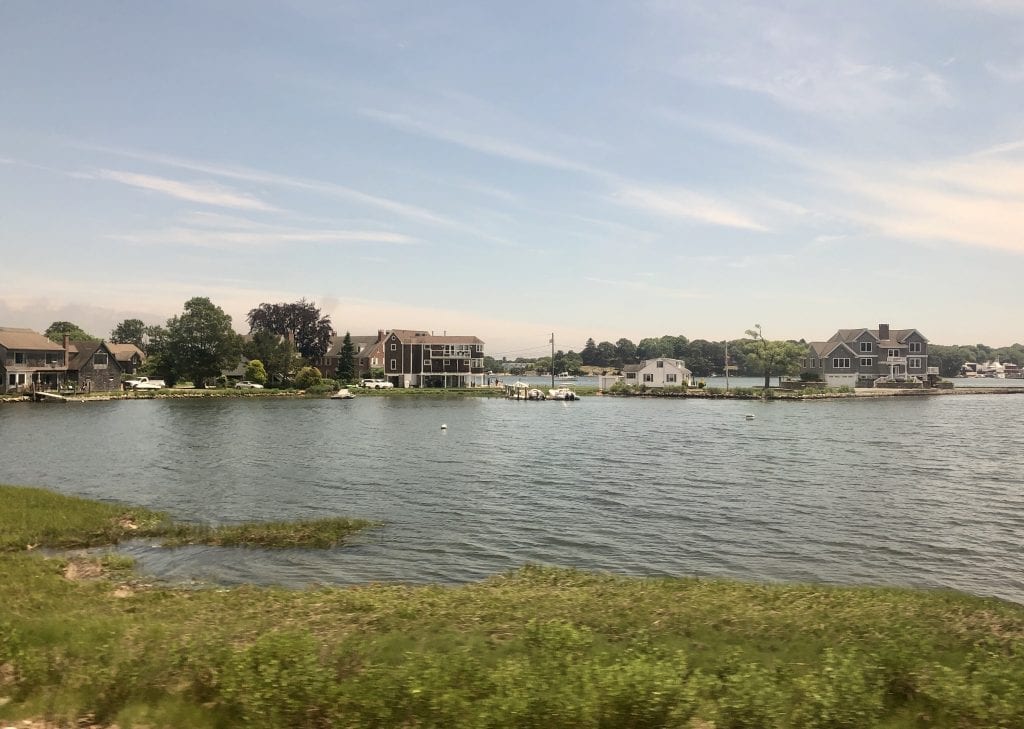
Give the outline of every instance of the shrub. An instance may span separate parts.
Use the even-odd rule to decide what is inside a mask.
[[[295,380],[296,387],[304,390],[319,384],[323,379],[321,373],[317,368],[311,366],[307,366],[300,369],[296,375]]]

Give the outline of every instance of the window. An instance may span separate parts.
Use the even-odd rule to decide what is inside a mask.
[[[921,358],[914,357],[908,359],[908,368],[921,368]]]
[[[832,365],[834,369],[849,369],[851,365],[851,361],[850,358],[833,358]]]
[[[918,354],[922,353],[922,342],[909,342],[909,352],[912,353]]]
[[[656,364],[656,365],[658,368],[662,368],[664,367],[664,363],[662,360],[658,360]]]
[[[15,386],[16,384],[16,374],[10,372],[9,377],[9,385],[11,386]]]
[[[14,352],[14,364],[24,364],[26,360],[25,359],[25,352]]]
[[[397,344],[395,343],[391,343],[390,348],[391,351],[396,351],[397,349]]]
[[[107,353],[102,352],[98,352],[94,354],[93,361],[94,366],[99,367],[106,367],[108,363],[108,357]]]
[[[888,349],[887,356],[890,358],[899,357],[900,353],[898,349]]]
[[[868,367],[872,366],[873,362],[872,358],[865,358],[863,357],[859,359],[859,363],[861,367]]]
[[[62,353],[50,352],[46,354],[46,365],[55,365],[62,364],[63,357]]]
[[[634,372],[628,372],[626,373],[625,374],[625,378],[628,379],[636,379],[636,373]]]
[[[390,369],[393,370],[397,369],[397,360],[395,359],[391,359],[390,362]]]
[[[654,377],[652,373],[645,373],[643,376],[643,381],[646,382],[652,382],[654,381]]]
[[[818,368],[818,359],[816,358],[812,358],[811,361],[811,368],[814,369]]]
[[[860,342],[860,353],[870,353],[872,350],[872,344],[869,340],[868,342]]]
[[[677,380],[677,375],[673,373],[669,373],[668,375],[667,373],[665,379],[667,383],[675,383]]]

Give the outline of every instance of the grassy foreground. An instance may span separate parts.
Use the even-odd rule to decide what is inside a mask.
[[[408,727],[691,728],[1023,727],[1024,719],[1024,606],[945,592],[752,584],[700,579],[634,579],[535,566],[462,587],[377,586],[297,591],[249,587],[226,590],[178,590],[139,585],[124,570],[98,569],[92,579],[69,580],[66,560],[9,550],[0,555],[0,717],[73,721],[84,716],[99,724],[156,727]],[[0,528],[6,534],[18,518],[4,508]]]

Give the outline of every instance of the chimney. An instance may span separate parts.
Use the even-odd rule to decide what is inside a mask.
[[[65,333],[63,336],[63,342],[62,346],[65,351],[69,350],[70,344],[70,339],[69,334]]]
[[[378,335],[377,340],[378,342],[383,341],[383,340],[385,336],[385,332],[382,328],[378,330]]]
[[[880,341],[884,341],[889,340],[890,336],[890,331],[889,324],[878,324],[878,332]]]

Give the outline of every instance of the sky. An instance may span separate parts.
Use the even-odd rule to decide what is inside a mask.
[[[320,0],[0,1],[0,325],[44,329],[55,320],[69,320],[102,337],[127,317],[161,325],[195,295],[211,298],[244,334],[246,313],[260,304],[312,300],[342,333],[363,334],[394,328],[479,336],[492,357],[536,356],[557,349],[580,351],[585,342],[676,335],[713,340],[735,339],[758,323],[768,339],[824,340],[841,327],[916,328],[934,343],[1007,345],[1024,340],[1024,0],[806,2],[630,1],[412,2]]]

